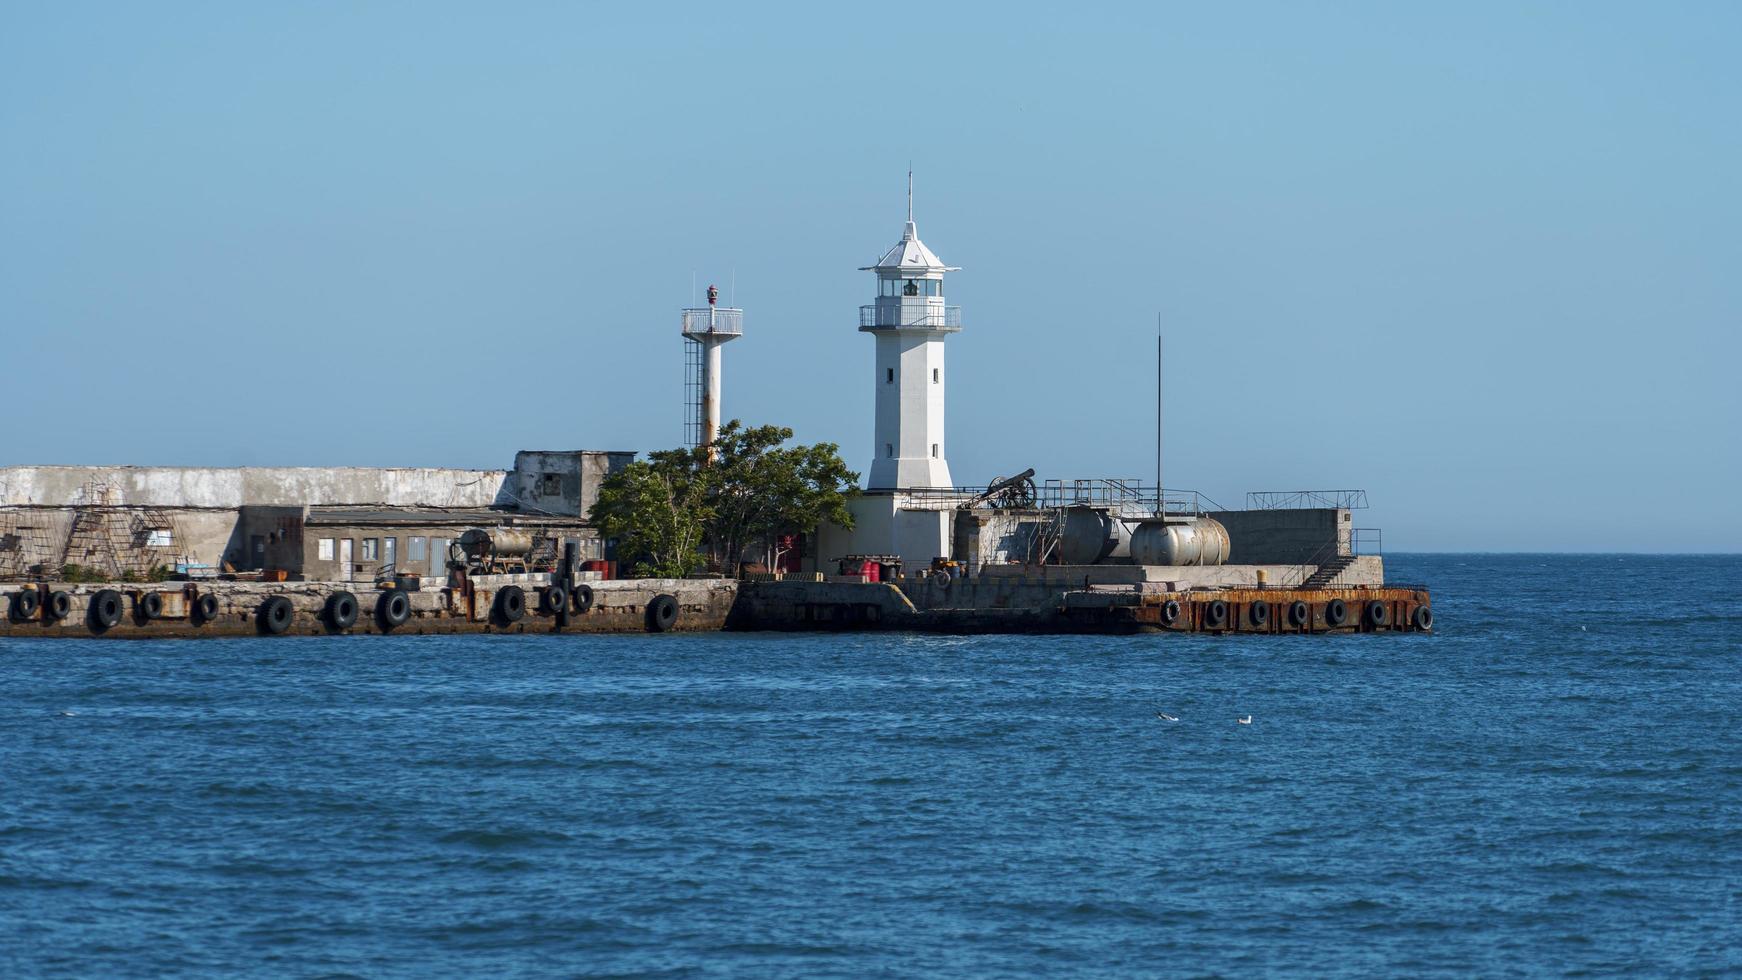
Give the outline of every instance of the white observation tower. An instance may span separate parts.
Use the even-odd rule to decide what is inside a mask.
[[[685,385],[686,403],[685,442],[687,446],[712,446],[720,428],[721,412],[722,360],[720,348],[725,343],[742,336],[742,310],[737,308],[721,308],[717,306],[718,290],[712,284],[707,289],[708,307],[682,310],[682,334],[686,341],[686,366]]]
[[[918,239],[912,211],[912,172],[908,174],[908,217],[901,240],[886,252],[874,266],[861,268],[875,273],[879,289],[874,304],[860,307],[860,330],[876,337],[875,456],[868,476],[868,490],[947,488],[953,486],[946,458],[944,430],[945,392],[944,338],[961,329],[959,307],[946,306],[942,289],[944,273],[959,270],[946,265]]]

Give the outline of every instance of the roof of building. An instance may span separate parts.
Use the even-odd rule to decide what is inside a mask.
[[[304,525],[401,527],[408,526],[546,526],[587,527],[590,523],[580,517],[552,515],[526,510],[487,508],[412,508],[335,506],[310,506]]]

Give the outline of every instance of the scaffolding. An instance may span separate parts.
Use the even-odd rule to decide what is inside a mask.
[[[179,558],[181,536],[172,517],[166,509],[158,507],[132,508],[116,504],[114,487],[92,480],[82,487],[60,559],[61,567],[76,566],[82,571],[116,579],[143,578],[166,566],[172,566]]]
[[[12,581],[29,580],[54,580],[60,576],[58,537],[51,512],[34,509],[0,512],[0,580]]]

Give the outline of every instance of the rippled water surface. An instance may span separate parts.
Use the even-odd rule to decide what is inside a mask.
[[[7,975],[589,973],[790,975],[1100,973],[1736,973],[1742,962],[1742,558],[1396,556],[1391,577],[1433,585],[1438,635],[1296,638],[734,635],[574,638],[448,637],[111,642],[0,641],[0,971]]]

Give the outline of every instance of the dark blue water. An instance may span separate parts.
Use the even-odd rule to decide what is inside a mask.
[[[110,642],[0,641],[0,968],[5,975],[350,974],[932,975],[1738,973],[1742,958],[1742,558],[1393,556],[1391,577],[1435,586],[1437,636],[1236,639],[750,635]]]

